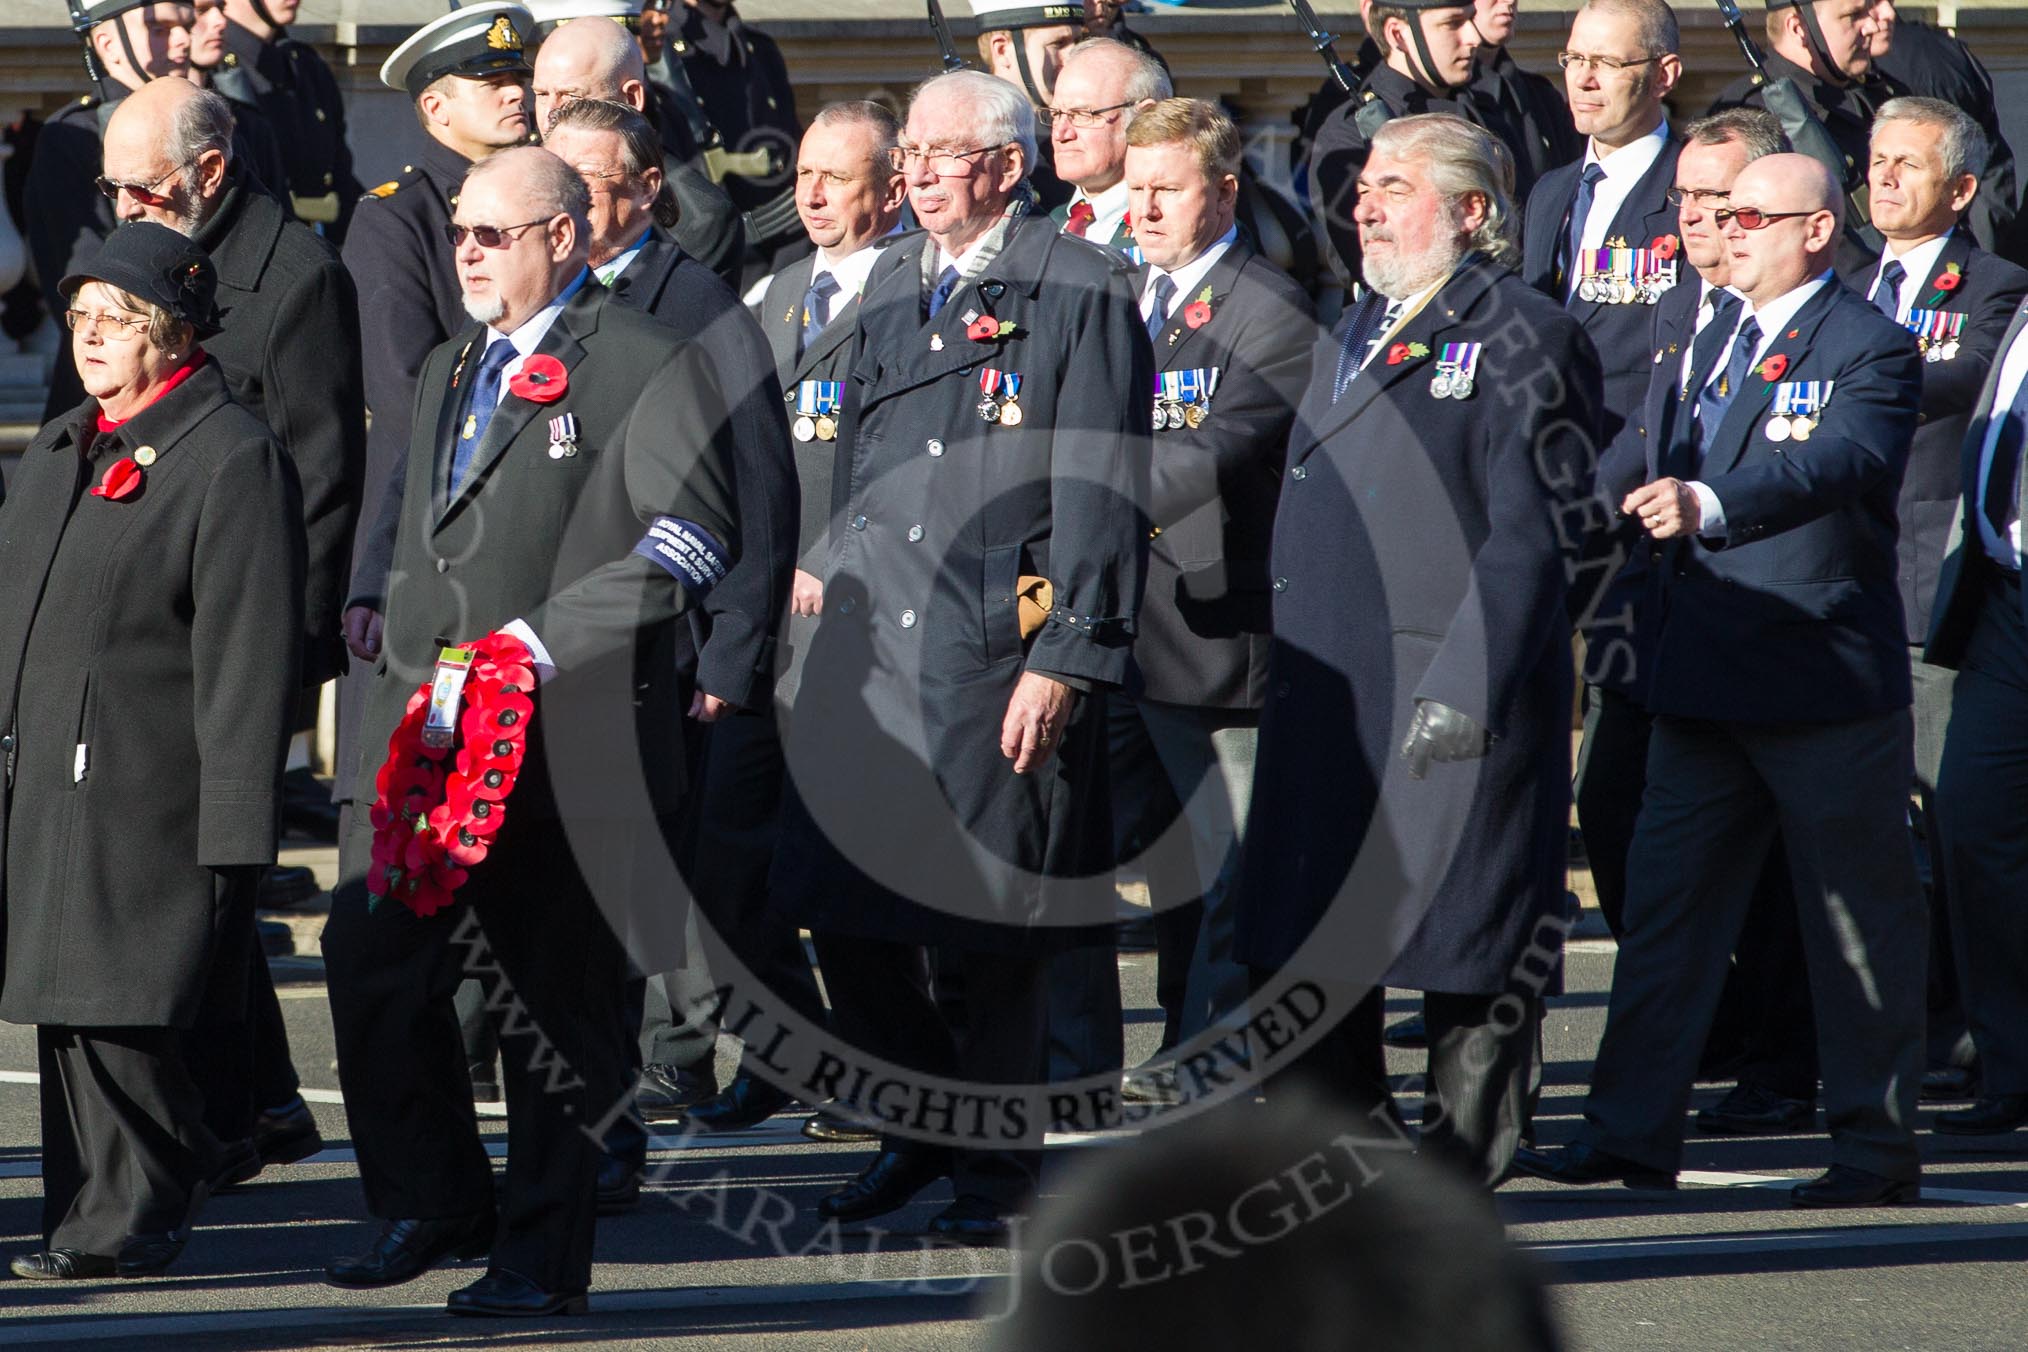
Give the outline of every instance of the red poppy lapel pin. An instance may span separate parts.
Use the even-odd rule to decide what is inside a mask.
[[[967,337],[976,342],[990,342],[999,338],[1011,336],[1018,330],[1014,321],[999,319],[989,314],[984,314],[971,321],[966,330]]]
[[[1188,327],[1193,330],[1203,327],[1213,317],[1213,310],[1210,303],[1213,293],[1212,288],[1207,285],[1198,295],[1195,300],[1184,308],[1183,317]]]
[[[1770,384],[1780,380],[1789,368],[1789,356],[1783,353],[1776,353],[1765,358],[1757,369],[1761,379]]]
[[[1417,360],[1429,356],[1429,349],[1425,344],[1418,342],[1397,342],[1387,350],[1386,365],[1395,366],[1410,360]]]
[[[1650,252],[1663,261],[1673,260],[1677,254],[1680,240],[1674,235],[1664,234],[1656,237],[1649,246]]]
[[[518,397],[540,404],[549,404],[561,399],[568,391],[568,377],[566,368],[556,357],[546,354],[536,354],[525,359],[520,370],[508,380],[509,391]]]
[[[107,468],[101,481],[89,490],[91,495],[114,501],[124,500],[140,490],[143,482],[143,470],[133,457],[123,457]]]
[[[1936,294],[1930,298],[1929,305],[1933,307],[1944,302],[1947,297],[1961,286],[1963,278],[1962,269],[1959,263],[1951,262],[1932,280],[1931,285]]]

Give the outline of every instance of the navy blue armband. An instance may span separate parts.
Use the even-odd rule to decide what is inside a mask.
[[[724,548],[711,533],[696,523],[680,518],[661,516],[655,518],[646,534],[632,552],[659,565],[695,596],[701,598],[726,575],[729,567]]]

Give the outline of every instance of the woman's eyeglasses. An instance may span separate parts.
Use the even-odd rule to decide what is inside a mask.
[[[145,332],[151,321],[147,316],[128,318],[105,312],[93,312],[72,308],[63,312],[67,329],[89,335],[96,330],[113,339],[134,338]]]

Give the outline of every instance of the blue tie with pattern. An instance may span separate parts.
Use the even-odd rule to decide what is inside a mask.
[[[1379,335],[1385,332],[1386,321],[1396,304],[1380,293],[1369,290],[1346,319],[1333,386],[1332,403],[1337,403],[1370,356],[1370,347]]]
[[[458,429],[454,443],[449,488],[454,496],[461,488],[475,452],[482,441],[498,405],[501,376],[505,366],[519,354],[511,341],[501,339],[490,342],[474,373],[467,402],[467,415]]]
[[[1165,273],[1157,277],[1154,286],[1152,307],[1146,321],[1147,328],[1151,341],[1157,341],[1167,325],[1169,309],[1176,293],[1177,287],[1173,277]]]
[[[1725,414],[1749,375],[1761,337],[1757,322],[1749,316],[1738,330],[1724,373],[1717,379],[1706,384],[1699,393],[1697,404],[1700,433],[1696,460],[1699,468]]]
[[[928,299],[927,310],[928,317],[933,319],[949,299],[957,287],[960,279],[958,269],[954,266],[946,266],[939,275],[937,282]]]
[[[803,321],[798,347],[798,357],[815,340],[829,321],[830,298],[840,291],[840,284],[832,274],[825,272],[815,277],[805,294],[802,313]]]
[[[1906,269],[1899,260],[1889,260],[1882,269],[1869,300],[1888,319],[1898,320],[1900,307],[1900,288],[1906,277]]]
[[[1592,163],[1585,167],[1571,210],[1569,226],[1564,243],[1564,255],[1561,276],[1564,287],[1567,291],[1578,270],[1578,259],[1581,252],[1586,224],[1595,199],[1597,185],[1605,179],[1606,173],[1600,164]]]

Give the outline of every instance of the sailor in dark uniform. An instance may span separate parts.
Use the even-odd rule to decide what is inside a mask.
[[[57,292],[57,281],[74,271],[74,263],[114,229],[113,203],[95,183],[102,166],[101,137],[114,104],[151,79],[187,75],[194,13],[189,4],[122,0],[70,0],[71,27],[84,43],[86,71],[94,89],[52,116],[38,135],[24,190],[24,200],[35,204],[24,221],[27,243],[50,315],[62,315],[69,302]],[[84,391],[66,354],[54,361],[44,420],[78,404]],[[154,196],[165,185],[129,185]]]
[[[231,107],[239,139],[246,146],[242,166],[273,191],[280,191],[287,184],[280,137],[261,109],[234,87],[220,91]],[[189,80],[204,88],[216,88],[215,77],[225,66],[227,21],[223,0],[195,0],[189,63]]]
[[[1168,64],[1148,38],[1128,25],[1125,18],[1126,6],[1123,0],[1084,0],[1084,22],[1086,35],[1096,37],[1107,37],[1134,48],[1157,63],[1167,72]]]
[[[1499,118],[1517,134],[1508,146],[1516,155],[1516,202],[1526,202],[1536,181],[1551,169],[1583,154],[1584,138],[1574,129],[1572,115],[1555,80],[1519,67],[1507,47],[1518,18],[1518,0],[1476,0],[1475,25],[1482,40],[1476,56],[1470,91],[1484,106],[1498,111]]]
[[[1054,82],[1064,55],[1085,35],[1082,6],[1062,0],[971,0],[971,8],[979,29],[977,44],[983,70],[1022,89],[1037,109],[1053,107]],[[1038,159],[1028,175],[1038,210],[1051,211],[1071,200],[1072,188],[1054,172],[1053,145],[1045,135],[1037,145]]]
[[[220,69],[212,76],[214,86],[236,102],[256,105],[279,134],[286,181],[270,186],[287,191],[295,216],[319,228],[338,243],[363,190],[354,173],[344,102],[331,67],[315,47],[288,35],[285,27],[296,19],[302,0],[225,0],[226,50]]]

